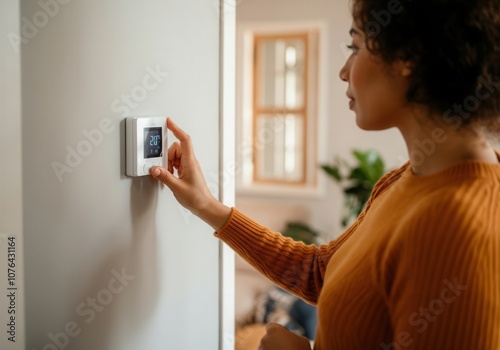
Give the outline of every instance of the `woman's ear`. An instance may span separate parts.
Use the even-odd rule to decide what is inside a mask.
[[[399,64],[399,71],[402,76],[406,78],[411,76],[413,72],[413,62],[411,61],[400,61]]]

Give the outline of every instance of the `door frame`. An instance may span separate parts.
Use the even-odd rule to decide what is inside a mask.
[[[236,47],[235,43],[236,31],[236,6],[238,2],[234,0],[219,0],[219,19],[220,23],[219,58],[219,114],[219,200],[226,205],[231,207],[235,206],[235,138],[236,134],[235,129],[235,57]],[[219,338],[219,350],[235,350],[235,254],[222,240],[219,244],[220,269],[219,274],[220,305]]]

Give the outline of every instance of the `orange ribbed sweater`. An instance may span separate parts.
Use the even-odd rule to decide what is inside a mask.
[[[318,307],[318,326],[314,349],[328,350],[339,349],[351,350],[384,349],[462,349],[467,350],[500,349],[500,165],[471,161],[452,166],[436,174],[428,176],[413,176],[409,163],[387,174],[378,182],[365,209],[354,224],[335,240],[319,247],[295,242],[256,223],[234,208],[227,224],[215,234],[257,269],[277,284]]]

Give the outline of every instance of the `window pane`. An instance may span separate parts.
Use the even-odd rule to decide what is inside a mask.
[[[257,55],[259,71],[257,73],[257,85],[258,96],[257,103],[259,108],[279,108],[298,109],[303,108],[305,99],[305,86],[306,40],[305,38],[269,38],[257,40]]]
[[[304,166],[304,158],[305,152],[303,139],[304,135],[304,116],[296,114],[289,114],[285,115],[259,115],[257,118],[255,140],[256,166],[255,181],[274,181],[301,182],[305,181]]]

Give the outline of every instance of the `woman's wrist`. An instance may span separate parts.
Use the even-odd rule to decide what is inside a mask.
[[[232,209],[218,201],[217,199],[213,198],[204,208],[204,209],[195,214],[201,219],[209,225],[216,231],[222,229],[229,219],[231,215]]]

